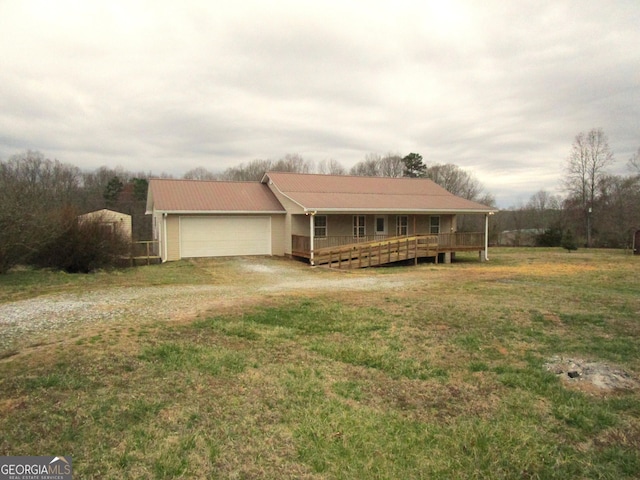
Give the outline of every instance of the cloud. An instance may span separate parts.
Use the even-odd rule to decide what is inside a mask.
[[[554,1],[533,3],[408,1],[334,2],[281,1],[268,3],[242,0],[222,5],[203,1],[58,1],[6,0],[0,4],[0,55],[5,66],[0,74],[0,159],[29,148],[88,169],[103,165],[181,174],[199,165],[218,170],[257,158],[277,159],[287,153],[298,153],[311,160],[335,159],[349,167],[370,152],[420,152],[429,163],[454,163],[473,172],[504,206],[542,188],[555,188],[575,134],[602,126],[621,165],[637,150],[640,112],[639,43],[640,5],[633,1],[615,3]]]

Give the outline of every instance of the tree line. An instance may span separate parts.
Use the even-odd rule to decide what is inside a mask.
[[[616,161],[609,145],[607,135],[600,127],[576,134],[564,164],[562,183],[564,196],[554,195],[545,190],[540,190],[533,195],[526,204],[499,212],[492,225],[492,238],[494,242],[519,245],[532,244],[543,246],[561,246],[563,236],[570,235],[579,246],[590,247],[630,248],[635,231],[640,230],[640,147],[626,162],[627,175],[615,175],[609,171]],[[504,241],[504,232],[514,233]]]
[[[150,240],[152,235],[150,218],[145,215],[148,180],[153,177],[172,177],[166,174],[155,175],[150,172],[130,172],[120,168],[101,167],[93,171],[84,171],[76,166],[49,159],[38,151],[27,151],[0,162],[0,274],[15,265],[30,261],[71,225],[78,214],[108,208],[133,216],[133,240]],[[500,243],[503,232],[533,232],[533,244],[551,246],[560,245],[563,234],[570,232],[582,245],[598,247],[628,247],[634,231],[640,228],[640,148],[628,161],[629,175],[611,175],[608,170],[614,160],[607,138],[602,129],[593,129],[575,137],[564,166],[563,183],[566,196],[560,197],[542,189],[533,195],[525,205],[499,212],[491,223],[490,242]],[[348,169],[335,160],[310,161],[297,154],[288,154],[276,161],[258,159],[216,172],[200,167],[187,171],[182,178],[202,180],[259,181],[267,171],[345,175],[429,178],[455,195],[490,206],[495,206],[495,199],[473,175],[454,164],[426,163],[421,154],[412,152],[404,156],[394,153],[380,154],[372,153]],[[474,216],[459,216],[458,224],[459,231],[476,231],[483,228],[482,220]],[[516,236],[512,244],[523,244]]]
[[[145,215],[148,180],[153,177],[172,177],[166,174],[155,175],[150,172],[130,172],[120,168],[101,167],[93,171],[84,171],[76,166],[49,159],[37,151],[27,151],[0,162],[0,274],[9,270],[12,266],[23,263],[52,264],[54,257],[64,258],[62,250],[74,245],[77,250],[84,235],[88,239],[94,239],[98,228],[84,232],[77,231],[77,217],[81,214],[106,208],[132,215],[132,240],[148,240],[152,237],[150,217]],[[218,174],[200,166],[183,174],[183,179],[242,181],[260,181],[266,171],[279,171],[320,174],[431,178],[455,194],[487,204],[493,204],[493,198],[471,174],[452,164],[426,166],[420,154],[411,153],[403,157],[396,154],[371,154],[348,170],[335,160],[327,160],[315,163],[297,154],[288,154],[276,161],[256,160],[230,167]],[[88,266],[78,267],[73,258],[67,262],[77,270],[86,270]],[[84,246],[85,252],[89,256],[90,247]],[[89,260],[82,265],[93,265]]]
[[[111,242],[103,242],[100,237],[105,231],[95,222],[86,222],[79,230],[77,218],[80,214],[105,208],[109,208],[132,215],[133,238],[151,238],[150,221],[144,216],[149,174],[142,173],[134,174],[119,168],[114,169],[102,167],[90,172],[83,171],[75,166],[46,158],[41,152],[27,151],[0,162],[0,273],[4,273],[14,266],[23,263],[50,266],[57,261],[66,261],[65,268],[70,271],[85,271],[112,261],[116,256],[124,254],[129,245],[114,237]]]

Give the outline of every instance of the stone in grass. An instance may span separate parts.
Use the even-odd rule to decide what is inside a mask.
[[[570,371],[566,374],[571,378],[578,378],[580,375],[581,374],[577,371]]]

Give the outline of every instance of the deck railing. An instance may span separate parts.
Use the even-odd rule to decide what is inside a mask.
[[[483,249],[485,244],[484,239],[485,235],[481,232],[459,232],[454,233],[426,234],[419,234],[429,238],[430,247],[440,251],[449,251]],[[314,251],[335,247],[388,240],[396,237],[385,235],[367,235],[362,237],[344,236],[340,236],[314,237]],[[309,257],[311,252],[310,241],[310,236],[292,235],[292,253],[294,256]]]
[[[158,249],[159,241],[134,241],[131,245],[130,261],[131,265],[136,265],[142,261],[148,265],[152,263],[156,263],[160,258]]]

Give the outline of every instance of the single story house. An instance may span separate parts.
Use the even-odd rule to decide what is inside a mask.
[[[105,228],[109,233],[118,234],[122,236],[127,241],[131,242],[132,238],[132,219],[131,215],[126,214],[108,209],[103,209],[80,215],[78,218],[79,222],[90,220],[98,220]]]
[[[326,254],[333,255],[340,250],[361,252],[364,247],[375,248],[379,254],[387,247],[389,261],[412,257],[393,256],[387,243],[415,241],[416,253],[420,245],[431,245],[421,256],[434,256],[448,262],[453,252],[463,250],[479,250],[483,259],[487,258],[487,240],[488,218],[496,209],[453,195],[429,179],[348,176],[267,172],[260,182],[235,182],[159,179],[150,179],[147,201],[147,214],[152,215],[154,240],[158,241],[158,254],[164,262],[184,258],[247,255],[273,255],[308,258],[311,264],[332,262],[319,261]],[[460,214],[485,215],[485,232],[457,233],[456,218]],[[347,258],[341,256],[338,265]]]

